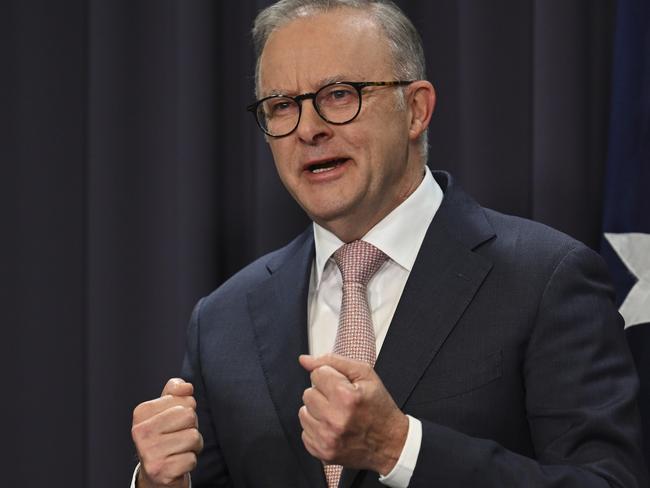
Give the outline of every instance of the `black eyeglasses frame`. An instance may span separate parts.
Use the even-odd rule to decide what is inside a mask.
[[[416,80],[407,81],[403,80],[396,81],[366,82],[359,82],[339,81],[327,84],[319,88],[316,92],[306,93],[294,97],[281,94],[275,94],[261,99],[247,106],[246,110],[252,113],[258,126],[268,137],[279,138],[288,136],[296,130],[300,122],[302,113],[302,100],[311,99],[315,110],[322,119],[326,122],[333,125],[344,125],[353,121],[360,114],[362,103],[362,90],[367,87],[384,86],[407,86]],[[352,86],[357,92],[359,100],[357,111],[349,120],[342,122],[334,122],[329,120],[322,114],[316,101],[317,95],[322,91],[328,88],[337,85],[345,85]],[[276,135],[269,133],[259,121],[258,112],[259,105],[271,99],[284,98],[292,100],[298,105],[298,117],[294,128],[284,134]]]

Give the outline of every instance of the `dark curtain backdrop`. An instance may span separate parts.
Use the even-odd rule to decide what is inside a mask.
[[[2,245],[2,416],[4,420],[2,486],[105,488],[127,486],[135,460],[130,438],[131,411],[138,402],[158,395],[166,379],[180,369],[186,322],[194,302],[254,258],[290,240],[308,221],[281,187],[266,145],[244,106],[252,100],[253,57],[248,33],[253,16],[269,1],[128,0],[4,0],[0,7],[0,96]],[[599,242],[614,16],[614,1],[476,0],[398,1],[421,31],[427,55],[429,77],[438,90],[438,106],[430,131],[430,167],[449,169],[482,204],[541,221],[564,230],[596,248]]]

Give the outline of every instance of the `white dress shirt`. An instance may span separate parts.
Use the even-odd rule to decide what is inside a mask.
[[[384,252],[389,258],[368,282],[368,299],[376,340],[376,350],[379,355],[390,324],[428,228],[442,201],[443,193],[427,167],[422,183],[407,199],[371,229],[362,239]],[[338,324],[342,295],[342,277],[332,255],[344,243],[329,231],[314,222],[315,257],[312,267],[308,304],[308,334],[310,353],[317,356],[333,351]],[[421,422],[409,416],[409,428],[405,445],[397,464],[391,472],[379,479],[383,484],[395,488],[407,487],[416,464],[421,442]]]
[[[389,257],[371,279],[368,285],[368,299],[376,340],[376,349],[379,354],[405,285],[416,259],[427,230],[443,200],[443,191],[425,166],[425,175],[420,185],[409,197],[370,230],[362,239],[378,248]],[[317,356],[331,352],[334,346],[342,297],[342,276],[331,255],[344,243],[329,231],[314,222],[315,257],[312,267],[308,300],[308,335],[310,354]],[[408,415],[409,425],[406,442],[396,465],[390,473],[379,478],[380,483],[393,488],[407,488],[416,464],[421,444],[422,431],[420,421]],[[131,488],[135,488],[138,466],[133,475]]]

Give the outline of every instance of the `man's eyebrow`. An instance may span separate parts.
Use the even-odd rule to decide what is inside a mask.
[[[342,75],[334,75],[318,80],[315,84],[314,92],[315,91],[324,86],[333,83],[344,81],[351,81],[359,78],[358,76]],[[290,90],[275,89],[271,89],[264,92],[261,97],[262,98],[279,95],[293,96],[297,96],[305,92],[297,93]]]
[[[320,87],[333,83],[344,81],[351,81],[351,77],[350,76],[338,75],[333,75],[335,76],[330,76],[326,78],[321,79],[315,84],[319,87]]]
[[[289,93],[288,92],[283,90],[277,89],[271,89],[262,93],[262,98],[270,96],[281,95],[286,95]]]

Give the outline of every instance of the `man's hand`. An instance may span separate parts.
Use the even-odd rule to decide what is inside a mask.
[[[347,467],[372,470],[385,476],[393,469],[402,451],[408,432],[408,419],[399,409],[373,369],[367,364],[333,354],[328,354],[317,358],[306,355],[299,356],[300,364],[310,372],[312,387],[305,390],[303,397],[304,404],[299,411],[299,418],[303,429],[302,440],[310,454],[328,464],[339,464]]]
[[[163,390],[160,398],[142,403],[136,407],[133,413],[132,435],[141,463],[137,481],[137,488],[155,488],[159,487],[178,488],[185,488],[189,486],[189,473],[196,465],[198,453],[203,449],[203,439],[198,430],[198,422],[195,410],[196,404],[193,394],[193,385],[177,378],[173,378],[168,381]]]

